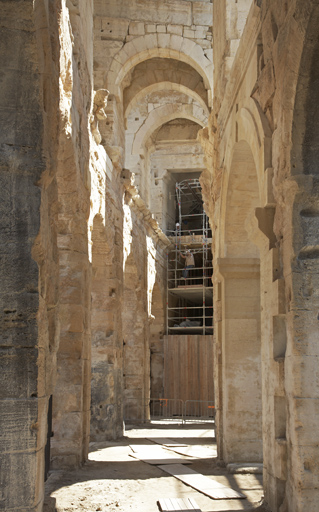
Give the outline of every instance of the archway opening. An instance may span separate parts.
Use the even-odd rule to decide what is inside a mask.
[[[259,203],[259,195],[256,168],[252,152],[247,142],[241,140],[234,149],[227,187],[224,197],[225,206],[224,257],[219,260],[219,271],[222,277],[222,329],[221,346],[222,360],[220,381],[221,387],[219,400],[222,405],[218,420],[219,424],[218,432],[222,437],[220,441],[222,456],[226,462],[244,461],[257,462],[262,460],[261,369],[260,312],[260,279],[259,250],[248,237],[247,224]]]

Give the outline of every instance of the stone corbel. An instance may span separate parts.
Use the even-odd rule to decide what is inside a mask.
[[[102,138],[99,129],[98,125],[99,121],[105,120],[107,119],[107,115],[105,111],[109,94],[109,91],[105,89],[100,89],[95,91],[94,95],[93,106],[93,112],[90,116],[89,121],[90,121],[92,134],[96,143],[100,145]]]
[[[275,211],[275,207],[265,207],[263,208],[259,207],[254,209],[248,217],[245,223],[245,228],[248,235],[250,241],[254,243],[260,250],[270,250],[276,247],[276,242],[277,240],[273,230]]]
[[[66,0],[66,6],[69,10],[71,14],[80,15],[79,0]]]

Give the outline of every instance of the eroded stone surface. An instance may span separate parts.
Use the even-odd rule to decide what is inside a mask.
[[[99,441],[122,436],[125,407],[133,408],[139,417],[148,416],[144,404],[163,393],[163,336],[165,332],[166,255],[170,242],[164,231],[176,229],[174,189],[177,176],[190,177],[201,175],[202,195],[213,233],[214,277],[214,378],[218,453],[222,462],[260,462],[263,458],[265,503],[274,512],[317,512],[319,474],[317,441],[318,405],[318,185],[318,41],[319,13],[317,1],[231,0],[210,1],[64,0],[33,2],[1,2],[0,170],[1,174],[1,355],[1,478],[0,509],[38,511],[42,510],[49,397],[53,396],[53,436],[51,440],[51,468],[75,468],[87,460],[89,439]]]

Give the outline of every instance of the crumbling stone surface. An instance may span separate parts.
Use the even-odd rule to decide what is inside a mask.
[[[163,396],[163,339],[165,328],[166,253],[171,243],[164,232],[175,228],[174,188],[177,174],[201,175],[202,195],[213,233],[214,277],[214,377],[218,456],[224,463],[260,463],[263,458],[265,505],[273,512],[316,512],[318,506],[318,444],[316,436],[318,419],[318,183],[318,43],[319,13],[317,0],[243,0],[197,1],[59,0],[1,2],[0,181],[1,276],[0,345],[1,476],[0,509],[36,511],[42,510],[46,451],[51,445],[51,468],[77,468],[87,459],[89,439],[98,441],[121,437],[126,406],[142,418],[149,398]],[[48,441],[49,398],[53,396],[53,437]]]
[[[238,427],[227,432],[227,425],[235,413],[235,406],[229,412],[229,397],[237,394],[243,381],[234,377],[231,356],[228,352],[232,341],[232,332],[229,327],[230,317],[236,316],[236,348],[242,355],[251,336],[255,345],[259,331],[261,335],[261,390],[258,401],[262,409],[262,427],[265,505],[273,511],[316,510],[318,470],[315,464],[316,440],[310,433],[312,421],[316,416],[317,386],[312,364],[317,353],[315,348],[317,336],[314,331],[318,306],[316,295],[316,208],[315,164],[317,145],[313,138],[317,132],[314,112],[317,94],[314,90],[318,71],[314,58],[315,44],[312,38],[318,27],[318,7],[316,1],[281,3],[268,1],[246,3],[246,22],[241,27],[239,44],[233,44],[238,36],[238,25],[227,23],[235,14],[228,2],[214,3],[214,107],[208,127],[201,134],[208,170],[202,177],[205,201],[214,230],[214,292],[219,314],[215,316],[216,349],[215,372],[219,454],[226,462],[234,453],[229,447],[234,435],[240,434]],[[247,322],[242,339],[237,327],[248,318],[250,308],[239,308],[229,293],[235,294],[233,280],[235,276],[223,269],[239,270],[239,265],[247,264],[247,256],[255,248],[256,261],[260,266],[260,275],[255,275],[260,285],[260,310],[256,318],[260,325],[255,335]],[[248,151],[243,161],[243,140],[251,150],[252,175],[247,173]],[[254,383],[243,390],[246,402],[252,405],[251,394],[256,382],[251,372],[250,381]],[[247,285],[242,279],[238,284],[242,305]],[[305,374],[309,375],[312,386],[306,384]],[[245,357],[244,373],[250,372]],[[312,413],[306,405],[311,403]]]

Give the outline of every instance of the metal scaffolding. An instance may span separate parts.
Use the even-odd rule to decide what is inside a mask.
[[[213,272],[211,248],[211,233],[207,216],[204,210],[201,195],[201,187],[198,179],[189,179],[176,183],[176,223],[175,230],[167,233],[175,245],[174,250],[167,254],[167,334],[213,334],[213,300],[211,276]],[[188,249],[192,252],[195,262],[195,268],[189,269],[186,280],[183,276],[184,262],[182,256]]]

